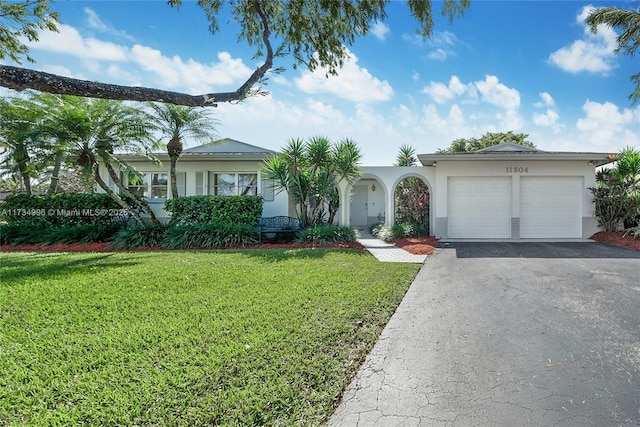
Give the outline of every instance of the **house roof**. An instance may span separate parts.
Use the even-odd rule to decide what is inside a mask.
[[[272,150],[260,147],[229,138],[225,138],[207,143],[201,145],[183,150],[182,155],[223,154],[263,154],[274,155],[279,153]]]
[[[553,161],[564,160],[586,161],[594,166],[601,166],[612,162],[616,160],[617,155],[613,153],[573,152],[563,152],[545,151],[535,148],[527,147],[508,142],[470,152],[419,154],[417,157],[424,166],[434,166],[437,162],[444,161],[472,161],[519,160]]]
[[[280,154],[275,151],[229,138],[224,138],[219,140],[213,141],[197,146],[184,149],[181,155],[181,161],[190,159],[195,160],[262,160]],[[138,154],[128,153],[118,154],[118,157],[124,160],[141,160],[144,158]],[[167,151],[153,153],[154,157],[164,162],[169,159]]]

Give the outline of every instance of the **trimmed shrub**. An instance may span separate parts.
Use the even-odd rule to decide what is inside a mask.
[[[248,245],[258,244],[259,238],[259,230],[255,225],[243,224],[217,223],[207,223],[205,224],[190,224],[178,225],[168,228],[162,241],[162,246],[173,249],[198,248],[216,248],[229,246]]]
[[[352,242],[356,240],[356,230],[352,227],[337,225],[318,224],[312,227],[301,230],[297,242],[316,243],[331,243]]]
[[[26,244],[60,244],[104,242],[111,240],[113,237],[123,226],[123,222],[115,222],[111,223],[82,224],[54,226],[40,224],[34,225],[16,224],[16,223],[0,225],[0,243],[5,244],[17,245]]]
[[[166,224],[148,224],[144,226],[137,225],[123,229],[115,235],[111,247],[118,249],[144,247],[151,247],[160,246],[168,227]]]
[[[261,216],[263,200],[261,196],[188,196],[169,199],[165,202],[165,210],[171,213],[170,225],[177,224],[217,223],[257,225]]]
[[[374,226],[371,230],[371,234],[381,240],[388,242],[399,240],[404,238],[424,236],[428,236],[428,230],[423,226],[419,224],[407,223],[398,223],[391,227],[380,224]]]

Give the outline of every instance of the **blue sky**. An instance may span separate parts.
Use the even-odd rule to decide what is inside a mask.
[[[440,16],[441,2],[434,2],[435,22],[433,38],[424,40],[415,34],[417,26],[403,1],[390,2],[387,19],[375,25],[372,33],[348,47],[351,57],[337,77],[325,78],[325,70],[292,69],[292,58],[280,58],[275,65],[287,67],[285,73],[269,76],[268,96],[251,98],[239,104],[221,104],[211,112],[219,122],[218,134],[279,151],[289,139],[323,135],[335,140],[348,137],[357,141],[363,153],[363,165],[392,165],[401,144],[409,144],[422,154],[448,147],[456,138],[482,137],[483,133],[512,131],[529,134],[529,140],[543,150],[617,152],[625,146],[640,146],[640,105],[631,106],[627,96],[634,90],[628,77],[640,71],[639,59],[613,55],[616,33],[606,27],[593,36],[582,23],[588,10],[598,6],[638,7],[638,2],[526,1],[472,1],[471,8],[451,25]],[[196,94],[236,89],[259,63],[248,46],[236,43],[237,27],[223,18],[216,36],[208,32],[208,21],[194,1],[185,1],[180,9],[169,8],[164,1],[65,1],[53,3],[62,21],[60,33],[41,33],[40,41],[29,46],[36,64],[27,66],[63,75],[118,84],[147,86]]]

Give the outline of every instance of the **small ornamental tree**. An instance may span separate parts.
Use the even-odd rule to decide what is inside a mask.
[[[395,189],[395,202],[396,206],[395,221],[398,224],[403,223],[416,225],[421,229],[423,233],[428,233],[429,227],[429,193],[427,185],[422,179],[415,177],[409,177],[402,180]],[[408,145],[402,145],[400,149],[395,166],[415,166],[417,162],[414,148]]]
[[[640,218],[640,150],[628,147],[621,151],[614,168],[599,171],[596,175],[596,187],[590,188],[594,198],[596,216],[600,225],[604,231],[616,231],[636,227]]]
[[[343,179],[352,184],[360,174],[358,163],[361,158],[361,153],[355,142],[349,139],[345,139],[333,144],[325,137],[312,137],[305,141],[298,139],[291,139],[280,155],[272,157],[265,161],[265,173],[267,178],[273,180],[277,191],[287,190],[290,202],[295,206],[297,216],[302,220],[305,226],[311,226],[324,222],[331,223],[339,206],[336,187]],[[329,217],[325,217],[326,209],[330,210]]]

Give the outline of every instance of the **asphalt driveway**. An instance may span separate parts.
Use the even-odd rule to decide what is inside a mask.
[[[616,426],[640,425],[640,252],[595,243],[452,243],[428,259],[367,360],[344,394],[342,402],[329,422],[330,426]]]

